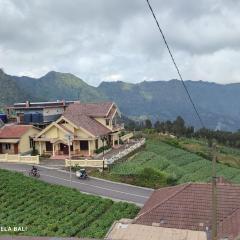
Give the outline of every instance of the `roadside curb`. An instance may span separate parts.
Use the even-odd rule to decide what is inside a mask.
[[[141,189],[154,191],[154,189],[145,187],[138,186],[125,183],[117,182],[109,180],[104,179],[91,176],[89,177],[92,179],[93,179],[97,180],[111,183],[120,185],[124,185],[127,186]],[[59,172],[69,173],[68,171],[64,170],[58,168],[50,167],[40,165],[37,167],[40,167],[51,170],[55,170]]]
[[[103,181],[111,183],[119,184],[120,185],[124,185],[137,188],[146,190],[150,190],[154,191],[155,190],[151,188],[143,187],[139,186],[125,183],[117,182],[113,181],[100,178],[94,177],[91,176],[90,178],[97,180]]]

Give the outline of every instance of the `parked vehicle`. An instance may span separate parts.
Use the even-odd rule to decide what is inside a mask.
[[[80,179],[88,179],[88,177],[87,173],[85,169],[81,169],[77,171],[76,172],[76,177],[78,177]]]
[[[39,178],[40,176],[39,170],[34,166],[32,166],[32,168],[29,172],[29,176],[30,176],[34,177]]]

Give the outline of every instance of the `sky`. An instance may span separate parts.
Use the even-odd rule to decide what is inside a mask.
[[[145,0],[0,0],[0,66],[8,74],[20,76],[25,75],[33,77],[41,77],[51,70],[72,73],[81,78],[90,84],[96,86],[103,81],[125,81],[134,83],[144,81],[166,80],[178,78],[176,72]],[[240,82],[240,0],[200,0],[196,1],[188,0],[150,0],[150,1],[168,41],[184,79],[189,80],[201,80],[222,83]]]

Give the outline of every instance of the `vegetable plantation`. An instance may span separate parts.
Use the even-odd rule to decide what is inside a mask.
[[[123,218],[133,218],[140,209],[132,204],[120,202],[117,203],[110,200],[80,193],[79,191],[61,186],[48,184],[37,180],[26,177],[22,174],[18,173],[14,173],[4,170],[0,170],[0,226],[6,227],[22,226],[28,230],[25,232],[8,232],[8,234],[17,235],[42,236],[59,236],[64,237],[76,236],[83,237],[102,238],[106,233],[114,221]],[[5,233],[1,232],[2,236]]]
[[[155,139],[149,139],[145,149],[137,154],[131,159],[123,163],[116,164],[111,170],[111,174],[115,175],[124,176],[132,176],[136,175],[140,176],[144,169],[152,168],[153,171],[158,172],[167,176],[176,179],[176,183],[181,183],[193,181],[194,182],[205,182],[211,180],[211,161],[208,160],[198,155],[170,145],[159,140]],[[218,176],[223,176],[230,181],[240,183],[240,169],[227,166],[223,164],[217,163],[217,172]],[[152,182],[152,188],[154,185]]]

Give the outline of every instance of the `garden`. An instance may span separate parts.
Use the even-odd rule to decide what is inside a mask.
[[[211,161],[195,153],[192,153],[177,146],[172,145],[157,139],[148,139],[145,149],[126,161],[121,163],[118,163],[111,167],[110,173],[105,173],[104,178],[138,185],[148,187],[156,188],[188,182],[207,182],[211,180],[211,174],[212,168]],[[240,169],[228,166],[217,162],[217,172],[218,176],[222,176],[231,181],[236,183],[240,183]]]
[[[100,238],[104,237],[113,222],[122,218],[134,218],[140,209],[132,204],[121,202],[114,202],[111,200],[80,193],[78,190],[56,185],[49,184],[44,182],[27,177],[20,173],[15,173],[4,170],[0,170],[0,226],[7,227],[22,226],[28,230],[25,232],[9,232],[6,234],[16,235],[39,236],[71,237],[74,236],[81,237]],[[7,233],[1,232],[2,235]]]

